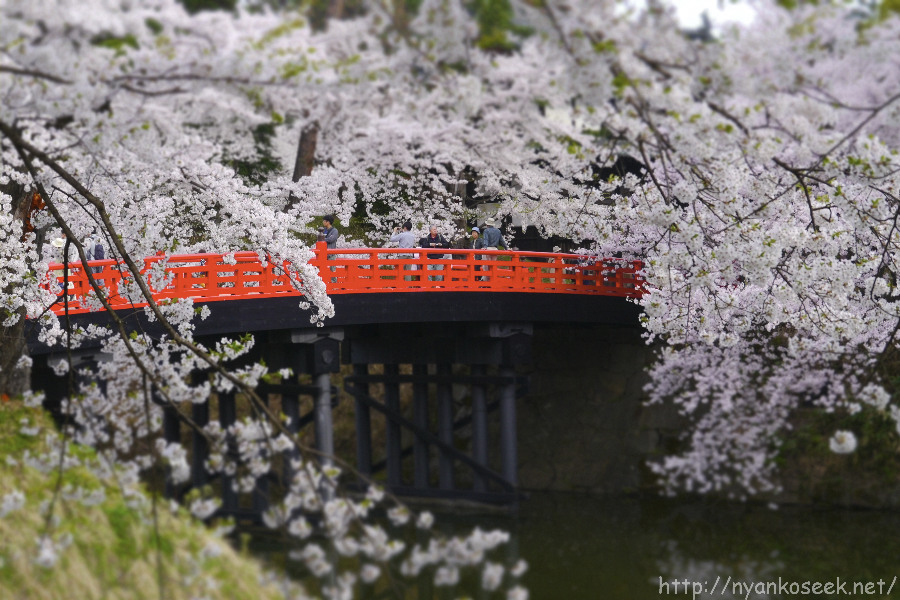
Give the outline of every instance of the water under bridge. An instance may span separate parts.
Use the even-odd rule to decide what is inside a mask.
[[[290,367],[296,376],[280,383],[260,384],[259,393],[286,417],[293,434],[312,424],[318,451],[334,453],[335,435],[332,412],[340,396],[335,381],[353,398],[355,467],[364,478],[375,479],[398,494],[504,503],[517,498],[516,399],[527,393],[533,328],[564,324],[638,324],[639,308],[633,301],[642,294],[641,262],[579,254],[510,251],[349,248],[328,249],[320,242],[312,260],[335,307],[335,316],[317,327],[288,275],[290,264],[261,261],[257,252],[215,253],[148,257],[139,272],[158,303],[187,298],[210,309],[208,318],[196,320],[195,337],[200,340],[253,333],[256,343],[246,362],[263,360],[271,370]],[[88,271],[78,265],[51,265],[58,275],[59,299],[51,309],[75,327],[112,324],[97,298],[100,293],[128,330],[162,336],[163,328],[146,314],[146,299],[137,294],[133,274],[118,260],[91,261]],[[184,425],[188,420],[201,426],[216,418],[226,428],[237,420],[240,402],[233,393],[218,393],[207,402],[186,407],[164,406],[164,435],[168,441],[186,441]],[[67,356],[66,348],[45,346],[32,334],[28,345],[34,361],[33,388],[45,390],[51,403],[67,395],[66,378],[53,376],[53,365]],[[239,497],[227,477],[221,477],[224,514],[257,516],[266,505],[270,488],[289,472],[261,477],[252,497]],[[190,437],[194,486],[216,482],[202,466],[210,452],[202,435]],[[72,351],[74,366],[86,373],[105,356],[100,348],[87,346]],[[174,496],[185,493],[186,489],[169,489]]]

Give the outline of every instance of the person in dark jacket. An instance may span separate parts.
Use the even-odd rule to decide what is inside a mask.
[[[476,250],[484,248],[484,242],[480,235],[480,230],[477,226],[472,228],[471,233],[471,248]],[[483,255],[475,254],[473,258],[477,261],[482,260]],[[480,265],[475,265],[474,270],[478,271],[482,270]],[[476,277],[476,280],[481,280],[481,277]]]
[[[323,217],[321,235],[321,241],[325,241],[328,249],[332,249],[336,248],[336,244],[339,234],[338,230],[333,225],[335,218],[333,215],[329,214]],[[336,267],[332,266],[328,269],[333,272],[336,272]],[[331,278],[331,283],[336,283],[337,279],[334,277]]]
[[[424,237],[419,240],[419,246],[423,248],[441,248],[445,249],[450,248],[450,244],[438,231],[436,226],[431,225],[429,235]],[[430,270],[444,270],[444,264],[430,264],[426,267]],[[445,253],[428,253],[427,256],[430,259],[442,259]],[[429,281],[443,281],[443,275],[438,276],[430,276]]]
[[[105,258],[105,250],[102,241],[102,237],[95,232],[95,233],[88,237],[84,244],[86,252],[86,257],[88,261],[97,260],[101,260]],[[104,267],[91,267],[90,272],[94,274],[101,273]]]

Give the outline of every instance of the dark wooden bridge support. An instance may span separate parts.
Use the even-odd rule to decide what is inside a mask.
[[[342,346],[344,363],[353,364],[353,373],[344,379],[344,389],[355,398],[356,452],[357,469],[364,479],[375,479],[398,494],[442,498],[457,498],[500,503],[515,502],[517,478],[516,400],[527,379],[515,370],[530,363],[532,327],[527,324],[433,325],[425,326],[370,326],[354,329]],[[374,423],[373,410],[379,417]]]
[[[517,485],[517,474],[518,458],[517,449],[516,420],[515,391],[513,384],[508,383],[503,385],[500,394],[500,439],[502,462],[502,476],[514,486]],[[514,381],[514,370],[508,366],[503,366],[500,371],[500,376],[507,381]]]
[[[472,400],[472,435],[473,457],[478,464],[488,465],[488,407],[486,399],[485,385],[475,382],[472,386],[471,396]],[[488,488],[488,483],[484,474],[475,472],[473,488],[477,493],[486,492]],[[485,374],[485,365],[472,365],[471,372],[476,381],[482,379]]]
[[[278,396],[288,432],[299,435],[305,426],[313,425],[316,453],[322,466],[330,465],[336,449],[333,410],[338,394],[331,377],[346,363],[353,371],[344,378],[344,389],[354,398],[355,462],[362,481],[377,481],[397,494],[511,504],[517,500],[518,462],[516,403],[528,383],[520,368],[530,363],[532,330],[530,324],[396,324],[260,332],[252,353],[240,359],[246,363],[263,360],[272,372],[287,367],[295,374],[280,381],[261,382],[256,390],[265,404],[273,394]],[[291,461],[300,457],[299,450],[288,454],[271,473],[256,479],[253,491],[239,491],[235,480],[246,475],[229,467],[211,474],[206,466],[214,450],[204,434],[186,431],[188,421],[201,430],[214,420],[228,433],[247,408],[234,391],[218,391],[206,401],[178,407],[168,406],[158,397],[154,401],[163,406],[163,438],[170,443],[183,443],[188,448],[191,479],[188,484],[166,483],[166,495],[180,499],[189,489],[210,486],[222,497],[219,515],[259,521],[270,502],[271,492],[286,488],[294,473]],[[225,434],[225,464],[237,462],[237,447],[231,433]],[[76,367],[98,360],[98,353],[81,353]],[[196,372],[195,377],[205,379],[210,373]]]
[[[221,492],[222,498],[221,512],[225,514],[232,515],[237,514],[240,505],[238,493],[235,487],[235,477],[226,472],[221,475]],[[219,423],[224,431],[235,424],[236,420],[236,403],[234,394],[230,392],[218,394],[219,410]],[[230,438],[228,442],[230,448],[233,442]]]
[[[315,391],[314,414],[316,449],[320,456],[323,465],[331,464],[334,451],[331,374],[340,371],[340,341],[345,337],[342,329],[322,329],[313,331],[297,330],[290,332],[290,342],[295,347],[287,349],[289,354],[299,358],[292,366],[295,372],[313,375]]]
[[[286,331],[271,335],[261,334],[255,350],[246,361],[264,360],[271,369],[291,368],[295,375],[306,374],[314,379],[311,385],[296,384],[296,377],[287,378],[283,383],[261,382],[256,391],[267,406],[270,394],[276,394],[281,398],[280,406],[289,433],[296,436],[308,425],[314,425],[316,450],[324,466],[330,464],[334,449],[332,409],[337,399],[337,390],[331,383],[331,374],[339,370],[341,330],[319,330],[313,333],[306,331]],[[220,491],[222,503],[217,515],[260,521],[262,513],[269,508],[272,483],[278,483],[283,490],[295,474],[291,462],[300,458],[299,450],[290,451],[283,457],[280,470],[258,478],[251,493],[242,495],[235,486],[236,476],[228,469],[212,477],[204,465],[211,455],[205,436],[191,433],[188,444],[190,449],[191,481],[187,486],[177,486],[167,479],[166,496],[179,498],[190,489],[212,484]],[[196,426],[205,427],[215,414],[222,429],[226,431],[238,421],[239,403],[234,391],[220,391],[205,402],[182,407]],[[183,442],[181,418],[176,407],[163,406],[163,434],[166,442]],[[226,434],[226,460],[233,462],[238,458],[235,439]],[[313,409],[303,415],[301,410],[303,397],[312,398]],[[197,373],[196,377],[205,377],[206,373]]]

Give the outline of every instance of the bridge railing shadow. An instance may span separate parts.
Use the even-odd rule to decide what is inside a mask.
[[[327,249],[324,243],[319,243],[310,264],[317,267],[329,294],[394,293],[450,291],[526,292],[638,297],[643,293],[642,262],[577,254],[492,250],[448,249],[436,252],[423,249],[359,248]],[[256,252],[236,252],[232,254],[212,253],[147,257],[139,274],[148,284],[156,301],[190,297],[202,301],[214,301],[300,295],[288,276],[290,264],[271,261],[262,264]],[[50,264],[51,275],[46,284],[62,296],[67,279],[68,307],[70,314],[102,309],[88,276],[105,292],[107,302],[114,308],[146,305],[131,274],[123,264],[111,259],[90,261],[88,272],[80,265],[71,265],[66,279],[62,264]],[[52,308],[58,315],[64,311],[63,303],[59,302]]]

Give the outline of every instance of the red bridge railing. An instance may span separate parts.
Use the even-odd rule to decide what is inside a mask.
[[[396,249],[327,249],[320,243],[310,264],[317,266],[329,294],[395,293],[455,291],[525,292],[638,297],[642,294],[641,262],[576,254],[512,251]],[[165,267],[165,281],[154,285],[154,266],[165,259],[161,255],[145,259],[142,271],[157,301],[190,297],[204,302],[300,295],[291,285],[282,265],[270,263],[263,267],[255,252],[235,252],[233,263],[225,261],[227,254],[214,253],[170,256]],[[95,281],[107,291],[108,300],[113,307],[142,306],[146,303],[131,302],[123,294],[131,276],[120,262],[108,259],[89,262]],[[69,313],[88,312],[97,301],[82,266],[70,266],[68,279]],[[57,275],[61,297],[64,279],[60,263],[49,266]],[[63,302],[59,302],[52,308],[58,315],[64,312]]]

